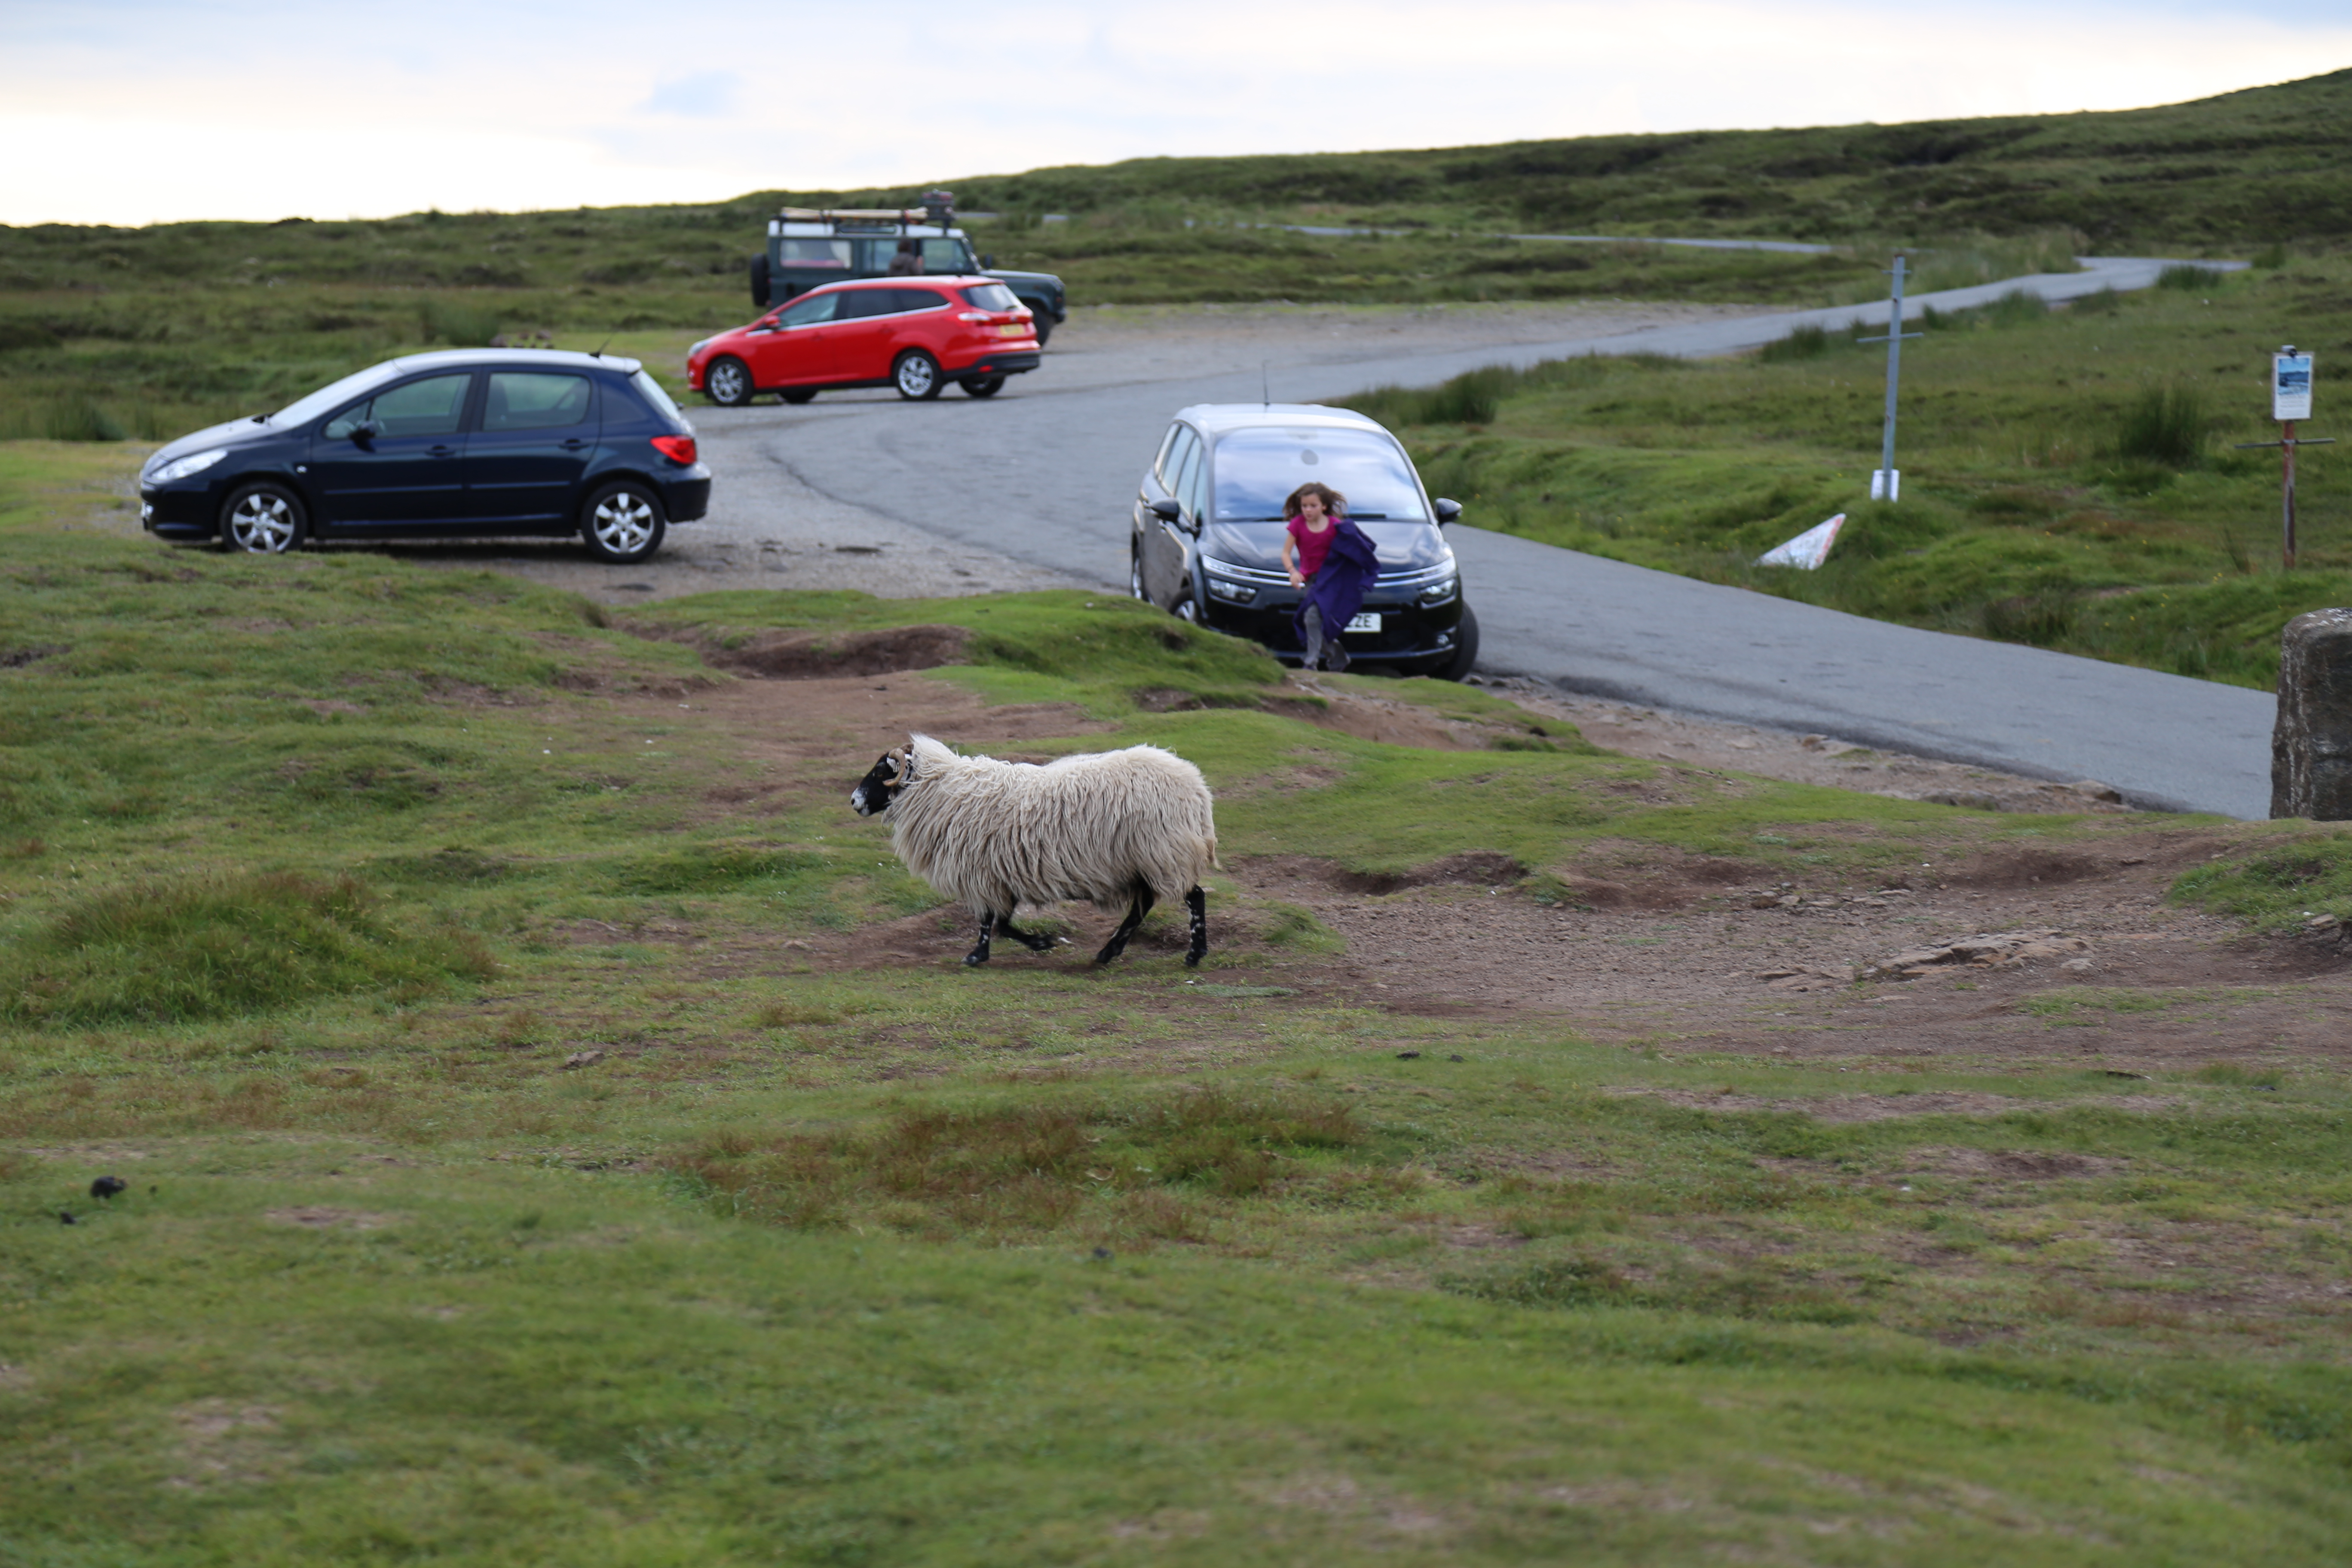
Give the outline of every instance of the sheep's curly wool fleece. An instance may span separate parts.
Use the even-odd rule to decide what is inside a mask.
[[[1217,862],[1212,795],[1196,766],[1152,745],[1068,756],[1040,765],[960,756],[930,736],[912,736],[913,776],[898,791],[889,807],[894,848],[914,875],[977,914],[1008,913],[1018,905],[1083,900],[1107,910],[1121,909],[1145,886],[1161,901],[1180,901]]]

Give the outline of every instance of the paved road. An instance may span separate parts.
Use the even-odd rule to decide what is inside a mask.
[[[1483,630],[1482,668],[1536,676],[1568,689],[2063,780],[2099,778],[2144,805],[2259,817],[2268,814],[2268,742],[2275,704],[2267,694],[2027,648],[1888,625],[1457,525],[1454,533]],[[1139,474],[1174,409],[1192,403],[1256,401],[1261,379],[1256,364],[1181,380],[1126,373],[1112,355],[1086,363],[1049,354],[1046,366],[989,403],[959,396],[912,406],[886,396],[829,395],[805,406],[695,413],[719,470],[772,466],[814,494],[875,512],[955,548],[990,552],[1086,584],[1116,588],[1125,582],[1128,514]],[[1885,303],[1673,325],[1598,338],[1273,368],[1276,401],[1325,401],[1382,384],[1428,384],[1474,367],[1596,353],[1722,354],[1776,340],[1799,325],[1884,325]],[[2090,268],[1915,297],[1906,315],[1985,304],[2016,288],[2053,300],[2152,284],[2164,260],[2086,258]]]

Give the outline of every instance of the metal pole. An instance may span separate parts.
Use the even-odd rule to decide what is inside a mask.
[[[1885,412],[1881,469],[1885,476],[1886,500],[1895,500],[1895,449],[1900,344],[1903,335],[1903,307],[1906,258],[1899,254],[1894,258],[1885,404]]]
[[[2284,482],[2283,487],[2284,525],[2284,562],[2285,571],[2295,570],[2297,556],[2294,458],[2295,446],[2294,420],[2283,423]]]

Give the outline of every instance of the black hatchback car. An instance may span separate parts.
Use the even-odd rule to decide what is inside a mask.
[[[1184,618],[1257,642],[1288,663],[1305,658],[1291,619],[1301,598],[1282,564],[1283,502],[1299,485],[1318,479],[1348,498],[1348,513],[1373,542],[1381,561],[1380,576],[1341,638],[1352,665],[1457,679],[1470,674],[1477,655],[1477,621],[1464,599],[1458,566],[1441,530],[1461,514],[1458,503],[1429,498],[1402,445],[1376,421],[1349,411],[1318,405],[1200,405],[1179,411],[1140,484],[1132,519],[1130,592]]]
[[[142,526],[163,540],[216,540],[228,550],[279,553],[312,540],[581,535],[593,553],[614,564],[640,562],[658,550],[669,523],[698,520],[708,509],[711,475],[699,460],[694,431],[667,395],[634,360],[566,352],[481,350],[431,353],[384,362],[312,393],[278,412],[211,427],[167,444],[145,463],[141,477]]]

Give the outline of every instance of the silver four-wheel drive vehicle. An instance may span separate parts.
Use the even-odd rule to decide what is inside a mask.
[[[1302,594],[1291,585],[1280,557],[1286,527],[1282,503],[1299,486],[1317,479],[1346,496],[1347,512],[1373,542],[1381,561],[1381,575],[1340,639],[1353,668],[1459,679],[1472,672],[1479,647],[1476,618],[1465,603],[1458,565],[1443,531],[1462,511],[1454,500],[1430,498],[1402,444],[1375,420],[1347,410],[1318,405],[1199,405],[1178,411],[1140,484],[1131,520],[1130,593],[1183,617],[1257,642],[1288,664],[1305,658],[1292,621]]]
[[[751,293],[756,308],[766,310],[822,284],[846,279],[890,276],[902,242],[911,243],[922,273],[955,276],[984,275],[1001,280],[1032,313],[1041,346],[1067,314],[1063,281],[1052,274],[995,268],[992,258],[975,254],[966,231],[954,226],[952,192],[927,192],[922,207],[903,209],[813,209],[784,206],[769,224],[766,249],[750,261]]]

